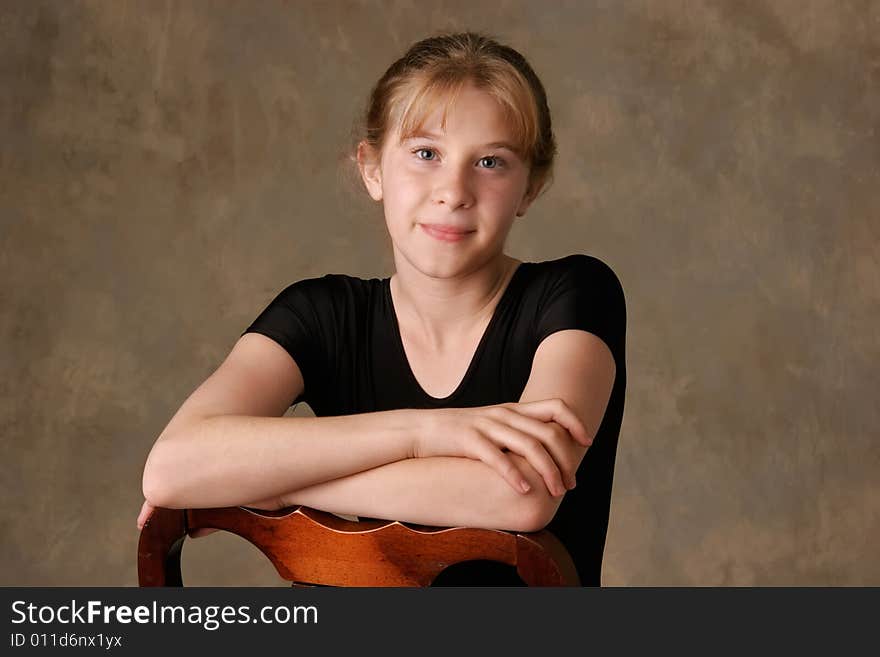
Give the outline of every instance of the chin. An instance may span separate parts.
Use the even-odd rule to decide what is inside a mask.
[[[458,254],[449,254],[445,256],[440,256],[436,254],[410,254],[404,257],[411,266],[427,276],[434,278],[452,278],[468,271],[472,268],[472,258]]]

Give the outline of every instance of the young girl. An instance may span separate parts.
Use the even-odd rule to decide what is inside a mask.
[[[353,156],[368,194],[383,207],[397,271],[389,278],[362,279],[338,273],[302,280],[285,287],[244,331],[224,362],[185,402],[156,441],[147,461],[142,482],[146,499],[139,527],[153,506],[196,508],[238,505],[274,509],[301,504],[336,513],[441,526],[466,526],[521,531],[550,530],[568,547],[584,586],[599,585],[615,458],[625,396],[625,300],[616,274],[595,256],[576,254],[544,262],[521,262],[503,253],[515,218],[523,217],[550,177],[556,150],[544,87],[521,54],[481,34],[465,33],[424,39],[393,64],[374,87],[365,116],[365,130]],[[434,585],[522,584],[512,567],[487,561],[449,567]],[[316,417],[282,417],[288,407],[306,400]]]

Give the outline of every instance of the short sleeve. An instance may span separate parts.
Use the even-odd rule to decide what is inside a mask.
[[[606,263],[592,256],[577,254],[560,259],[549,278],[536,319],[536,345],[552,333],[568,329],[580,329],[594,334],[605,342],[618,362],[622,362],[624,355],[626,316],[624,290],[616,274]]]
[[[309,284],[315,279],[310,279],[293,283],[282,290],[240,335],[252,332],[267,336],[284,348],[292,357],[301,371],[304,382],[304,393],[290,404],[292,405],[308,399],[320,382],[319,376],[325,369],[320,361],[324,350],[319,314],[316,310],[314,295],[314,286]]]

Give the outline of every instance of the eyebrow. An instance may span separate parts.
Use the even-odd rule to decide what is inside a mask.
[[[405,139],[410,140],[422,138],[427,138],[435,141],[440,140],[443,136],[427,131],[416,131]],[[478,146],[478,148],[504,148],[516,154],[517,150],[514,146],[507,142],[497,141]]]

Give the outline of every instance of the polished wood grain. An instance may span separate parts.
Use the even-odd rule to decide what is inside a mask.
[[[515,566],[520,577],[528,586],[580,586],[576,570],[569,554],[559,540],[547,530],[530,533],[460,527],[442,528],[393,521],[375,520],[351,521],[303,505],[277,511],[260,510],[243,507],[180,510],[156,508],[142,529],[138,549],[139,586],[183,586],[180,568],[181,549],[189,531],[210,528],[231,532],[249,541],[268,557],[281,577],[297,586],[429,586],[441,571],[455,563],[474,560],[491,560]]]

